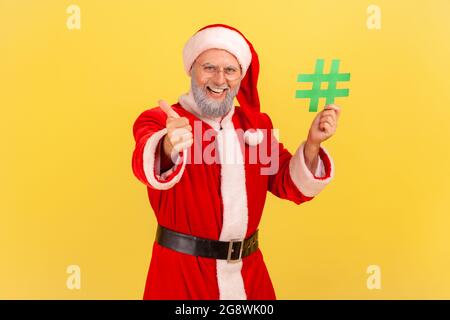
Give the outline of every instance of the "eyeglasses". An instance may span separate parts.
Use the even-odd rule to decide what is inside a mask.
[[[208,75],[206,76],[211,77],[217,73],[223,71],[224,75],[224,76],[227,80],[232,81],[237,80],[241,75],[241,73],[240,68],[237,68],[233,66],[221,67],[217,66],[207,63],[206,63],[200,66],[199,67],[203,74]]]

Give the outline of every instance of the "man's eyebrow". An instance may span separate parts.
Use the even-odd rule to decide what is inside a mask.
[[[235,69],[239,69],[241,67],[233,65],[229,65],[224,68],[230,68],[230,67]],[[215,66],[215,65],[209,62],[204,62],[206,63],[201,64],[201,66],[207,66],[205,65]]]

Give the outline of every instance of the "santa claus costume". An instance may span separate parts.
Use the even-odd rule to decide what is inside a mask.
[[[194,141],[191,147],[180,152],[177,163],[167,172],[159,172],[160,144],[167,132],[166,125],[167,116],[159,106],[145,111],[136,120],[133,130],[136,143],[132,161],[134,175],[147,187],[149,200],[160,226],[185,235],[227,243],[235,239],[246,239],[255,234],[259,225],[268,191],[280,198],[292,201],[298,204],[312,199],[333,179],[334,167],[332,159],[323,147],[319,152],[319,163],[313,175],[306,166],[303,149],[305,142],[301,143],[293,155],[274,138],[272,122],[267,114],[261,112],[257,88],[259,65],[258,57],[251,43],[236,29],[226,25],[216,24],[202,28],[188,40],[183,51],[185,71],[190,75],[191,66],[199,55],[206,50],[213,48],[226,50],[235,56],[241,66],[243,74],[237,98],[240,106],[232,106],[231,111],[218,121],[203,117],[191,93],[183,94],[172,107],[181,117],[186,117],[194,129],[203,134],[194,134]],[[166,247],[155,241],[144,293],[144,299],[277,299],[259,246],[249,255],[233,261],[200,256],[185,253]],[[192,149],[202,152],[210,146],[214,142],[213,154],[232,154],[235,162],[219,161],[212,163],[204,161],[192,161]],[[271,156],[276,155],[276,171],[263,174],[263,169],[272,166],[258,154],[255,161],[253,149],[264,145]],[[207,130],[214,133],[207,140],[203,135]],[[244,131],[244,135],[236,133]]]

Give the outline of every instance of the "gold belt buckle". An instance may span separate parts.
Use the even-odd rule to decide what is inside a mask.
[[[244,240],[246,239],[233,239],[229,241],[229,244],[227,258],[227,263],[236,263],[241,261],[242,259],[242,255],[244,244]],[[238,259],[231,259],[231,255],[234,251],[233,246],[234,243],[239,243],[239,242],[241,243],[239,252],[239,256]]]

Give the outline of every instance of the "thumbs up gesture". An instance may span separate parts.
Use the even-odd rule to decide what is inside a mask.
[[[175,151],[176,154],[182,150],[188,148],[192,145],[193,141],[192,128],[189,123],[189,120],[185,117],[180,117],[172,108],[167,102],[163,100],[159,100],[159,105],[162,110],[166,113],[167,117],[166,123],[167,133],[164,138],[163,145],[163,149],[166,156],[173,159],[172,155]]]

